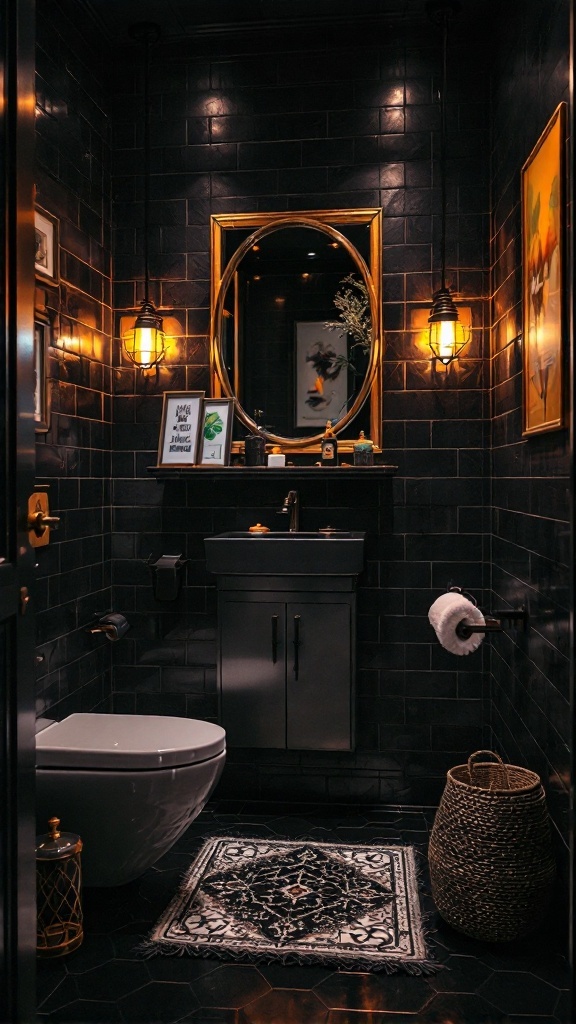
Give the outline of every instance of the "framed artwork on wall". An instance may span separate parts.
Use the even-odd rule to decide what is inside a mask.
[[[203,390],[193,392],[164,392],[157,466],[162,467],[179,467],[194,466],[197,462],[199,432],[204,394]]]
[[[328,419],[335,421],[340,420],[347,408],[348,381],[347,376],[348,348],[348,332],[327,331],[324,321],[298,321],[295,326],[296,335],[295,342],[295,425],[300,428],[309,425],[318,427],[325,425]]]
[[[564,211],[564,160],[566,104],[560,103],[522,169],[521,191],[522,197],[523,311],[523,436],[530,436],[564,427],[563,366],[565,344],[564,243],[563,231]]]
[[[54,284],[58,283],[59,277],[59,223],[57,219],[47,212],[36,208],[35,213],[35,271],[38,278]]]
[[[230,459],[231,439],[234,410],[234,400],[221,398],[204,399],[203,406],[199,461],[201,465],[228,465]]]
[[[36,313],[34,324],[34,344],[33,348],[34,370],[34,409],[35,431],[39,433],[48,431],[50,418],[48,378],[47,380],[48,349],[50,344],[51,328],[49,321]]]

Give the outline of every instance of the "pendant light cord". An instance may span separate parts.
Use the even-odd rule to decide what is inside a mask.
[[[441,241],[440,245],[441,263],[441,289],[446,290],[446,219],[447,197],[446,172],[446,100],[447,78],[447,49],[449,12],[445,9],[442,20],[443,28],[443,60],[440,99],[440,110],[441,128],[440,151],[441,195]]]
[[[150,188],[149,184],[150,166],[150,126],[149,101],[150,40],[150,32],[145,32],[145,60],[143,93],[144,103],[144,135],[143,139],[144,147],[144,215],[143,219],[144,231],[144,269],[145,281],[144,302],[149,303],[149,206]]]

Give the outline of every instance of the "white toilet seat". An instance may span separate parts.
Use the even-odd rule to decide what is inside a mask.
[[[36,763],[38,768],[121,770],[156,770],[200,763],[217,756],[225,750],[225,731],[219,725],[198,720],[165,716],[88,713],[74,713],[61,722],[53,722],[36,734]]]

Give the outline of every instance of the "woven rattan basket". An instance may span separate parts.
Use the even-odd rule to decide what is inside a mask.
[[[430,835],[429,856],[432,896],[442,918],[456,930],[474,938],[490,942],[510,941],[528,934],[539,925],[548,909],[555,873],[548,813],[544,793],[539,776],[530,770],[503,763],[498,755],[490,751],[478,751],[470,756],[467,764],[456,766],[447,772],[447,781]],[[483,755],[491,760],[476,760]]]

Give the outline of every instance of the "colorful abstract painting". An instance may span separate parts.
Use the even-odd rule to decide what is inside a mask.
[[[563,427],[563,332],[564,328],[563,305],[563,176],[565,104],[559,105],[522,169],[523,290],[523,435],[532,435]]]

